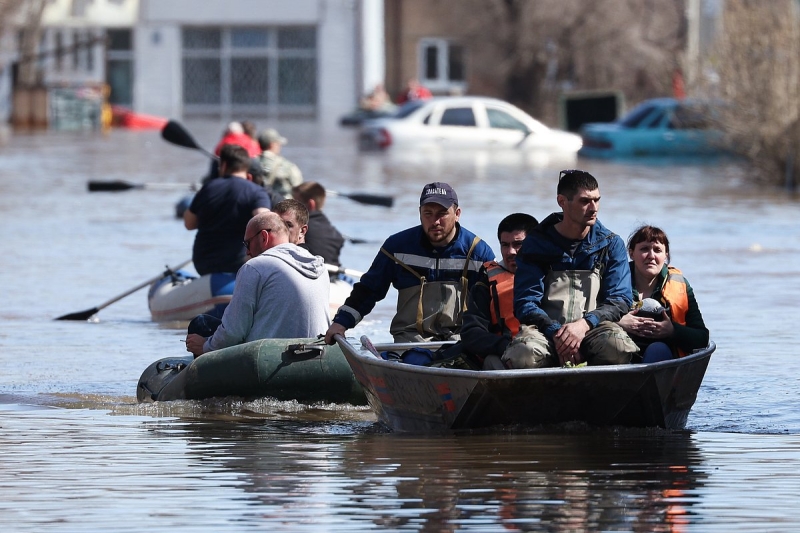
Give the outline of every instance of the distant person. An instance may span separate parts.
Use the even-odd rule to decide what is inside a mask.
[[[222,137],[214,149],[214,154],[219,156],[223,146],[227,144],[235,144],[244,147],[250,157],[257,157],[261,152],[258,142],[247,134],[240,122],[230,122],[227,126]]]
[[[326,263],[340,267],[340,253],[346,239],[331,223],[322,210],[326,199],[326,189],[317,182],[305,182],[293,188],[292,193],[295,199],[303,204],[307,209],[309,214],[308,221],[308,230],[305,235],[305,247],[314,255],[322,256]]]
[[[197,229],[193,249],[192,259],[196,270],[201,275],[213,273],[236,273],[246,260],[246,252],[241,244],[241,236],[251,217],[259,213],[268,211],[272,205],[267,191],[248,180],[248,171],[251,161],[245,149],[237,145],[225,145],[220,152],[220,171],[222,177],[210,180],[195,195],[188,209],[183,212],[184,226],[189,230]]]
[[[234,121],[229,123],[223,133],[222,137],[214,149],[214,155],[219,156],[224,145],[229,144],[239,145],[245,149],[251,157],[257,157],[261,151],[257,142],[246,133],[242,123]],[[216,159],[211,162],[208,175],[204,178],[203,183],[220,176],[219,163]]]
[[[509,345],[502,358],[506,366],[512,368],[537,368],[551,366],[593,365],[630,363],[638,348],[617,322],[630,310],[632,302],[629,267],[622,239],[604,227],[597,218],[600,196],[597,180],[590,173],[580,170],[567,170],[560,173],[557,188],[557,201],[563,212],[551,214],[528,234],[517,257],[517,269],[514,286],[514,314],[520,323],[520,332]]]
[[[385,89],[383,84],[379,82],[372,91],[361,99],[360,104],[360,108],[366,111],[375,112],[390,111],[396,107],[392,102],[389,95]]]
[[[501,261],[491,261],[484,263],[479,280],[471,291],[467,310],[464,314],[461,336],[464,351],[471,355],[479,367],[483,367],[486,356],[496,356],[491,360],[497,367],[502,368],[500,358],[513,338],[519,331],[519,322],[514,315],[514,276],[517,269],[516,256],[525,238],[537,226],[537,221],[533,216],[522,213],[515,213],[505,217],[499,224],[497,232],[502,257]]]
[[[396,342],[447,340],[458,340],[461,329],[462,314],[466,307],[468,294],[478,278],[479,271],[483,263],[494,259],[494,253],[486,243],[458,223],[461,213],[456,191],[447,183],[435,182],[424,186],[420,198],[419,211],[421,224],[390,236],[384,243],[369,269],[354,286],[351,294],[336,314],[324,338],[329,345],[335,343],[334,336],[354,327],[371,312],[377,302],[385,298],[390,286],[394,286],[398,291],[397,310],[389,329]]]
[[[300,245],[304,244],[309,225],[309,213],[307,208],[300,202],[294,199],[287,199],[281,201],[274,205],[272,210],[284,220],[290,235],[290,242]],[[312,255],[320,255],[312,252]]]
[[[397,104],[400,105],[410,101],[420,100],[424,100],[432,98],[432,94],[431,91],[421,84],[418,79],[414,78],[409,79],[405,88],[401,91],[396,100]]]
[[[680,270],[669,265],[669,240],[661,228],[645,225],[637,229],[628,239],[628,252],[631,258],[632,286],[635,309],[621,318],[619,323],[643,351],[642,362],[649,363],[672,359],[706,347],[709,341],[709,332],[705,325],[691,286]],[[643,300],[654,299],[661,307],[658,314],[645,315],[646,308],[642,307]]]
[[[186,349],[197,357],[204,353],[260,339],[277,338],[311,338],[323,333],[329,326],[329,280],[322,260],[289,241],[289,234],[283,220],[276,213],[260,213],[251,219],[244,234],[244,246],[252,258],[239,270],[232,298],[220,321],[204,314],[193,320],[186,338]]]
[[[264,186],[270,188],[277,194],[284,198],[290,198],[292,194],[292,188],[303,182],[302,174],[297,165],[280,155],[282,147],[287,143],[287,139],[279,134],[276,129],[266,129],[259,134],[258,141],[260,148],[259,160],[265,172],[265,181]]]

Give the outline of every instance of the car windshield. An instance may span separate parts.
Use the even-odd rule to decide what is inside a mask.
[[[414,112],[427,103],[425,100],[414,100],[406,103],[400,106],[394,114],[394,118],[404,118],[408,116]]]
[[[625,127],[632,128],[637,128],[640,124],[653,110],[657,106],[651,103],[645,103],[634,109],[620,121],[620,124]]]

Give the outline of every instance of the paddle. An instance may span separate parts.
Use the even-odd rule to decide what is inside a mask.
[[[208,156],[213,159],[219,159],[216,155],[206,150],[198,144],[185,128],[181,124],[176,121],[170,120],[164,127],[161,132],[162,138],[171,143],[180,146],[191,149],[199,150]]]
[[[199,150],[213,159],[219,159],[216,155],[202,148],[179,122],[170,119],[161,132],[162,138],[171,143],[182,147]],[[394,198],[390,196],[365,193],[344,193],[327,190],[326,193],[332,196],[341,196],[362,204],[388,207],[392,207],[394,202]]]
[[[102,309],[159,280],[170,273],[175,271],[190,263],[191,259],[183,262],[172,268],[167,267],[167,270],[156,276],[101,304],[93,308],[78,312],[67,314],[59,317],[54,320],[87,320]]]
[[[349,269],[334,265],[325,263],[325,266],[329,273],[334,274],[342,274],[359,279],[365,273],[355,270]]]
[[[325,190],[327,195],[344,197],[359,203],[370,205],[375,205],[387,207],[392,207],[394,203],[394,198],[390,196],[370,194],[366,193],[343,193],[329,190]]]
[[[180,183],[135,183],[123,180],[116,180],[114,181],[88,181],[88,190],[91,192],[116,192],[134,189],[173,190],[196,190],[196,184],[189,185]]]

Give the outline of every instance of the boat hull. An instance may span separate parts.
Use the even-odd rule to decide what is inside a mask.
[[[479,371],[416,366],[378,358],[340,338],[339,343],[356,377],[366,391],[368,402],[381,421],[392,430],[404,432],[429,432],[481,428],[500,425],[540,425],[578,421],[598,426],[659,427],[670,429],[684,428],[715,346],[712,342],[705,350],[680,359],[645,365],[641,364],[554,369]]]
[[[311,345],[317,339],[267,339],[251,342],[208,353],[196,359],[191,356],[166,358],[152,363],[143,373],[137,385],[137,398],[139,402],[180,400],[200,400],[215,397],[233,396],[247,398],[271,397],[280,400],[294,400],[305,403],[349,403],[355,405],[367,404],[363,390],[356,380],[339,346]]]
[[[152,321],[159,322],[188,321],[201,314],[210,313],[221,316],[226,306],[230,303],[235,283],[235,274],[227,273],[221,273],[209,274],[198,277],[192,276],[183,270],[170,274],[151,285],[148,295],[148,302]]]
[[[208,313],[221,317],[226,306],[230,303],[235,285],[235,274],[221,273],[195,277],[182,270],[164,277],[151,285],[148,295],[148,303],[152,320],[156,322],[180,322],[189,321],[198,315]],[[333,278],[330,283],[329,304],[329,312],[332,317],[349,295],[352,289],[352,284],[346,280]]]

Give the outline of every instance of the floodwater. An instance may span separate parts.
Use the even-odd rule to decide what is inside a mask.
[[[506,213],[523,210],[541,219],[555,209],[557,170],[577,166],[598,176],[603,196],[600,220],[624,237],[643,221],[664,227],[671,239],[672,261],[690,279],[717,347],[685,431],[601,429],[571,425],[543,428],[503,428],[479,433],[429,437],[392,434],[379,424],[367,407],[227,399],[137,405],[134,392],[139,375],[154,360],[183,353],[183,331],[150,323],[144,289],[105,307],[92,322],[52,321],[54,317],[95,307],[190,257],[193,237],[174,216],[174,204],[203,173],[208,162],[200,152],[170,146],[155,132],[112,131],[109,135],[45,133],[15,136],[0,151],[0,447],[0,525],[4,531],[352,531],[363,530],[484,531],[788,531],[800,528],[800,383],[795,348],[800,337],[796,318],[800,269],[800,205],[784,194],[748,184],[745,171],[728,161],[701,164],[652,161],[647,164],[544,160],[513,154],[358,154],[353,131],[307,124],[274,123],[290,141],[283,151],[312,179],[340,192],[374,192],[396,196],[393,209],[360,205],[341,197],[329,199],[326,210],[334,223],[349,237],[374,241],[417,223],[416,206],[423,183],[448,180],[457,189],[463,209],[462,224],[487,239],[499,254],[495,226]],[[390,296],[352,333],[385,342],[394,299]],[[379,244],[347,244],[343,253],[345,267],[366,271]],[[168,186],[116,193],[87,192],[88,180],[119,180]],[[201,145],[214,147],[222,125],[187,122]]]

